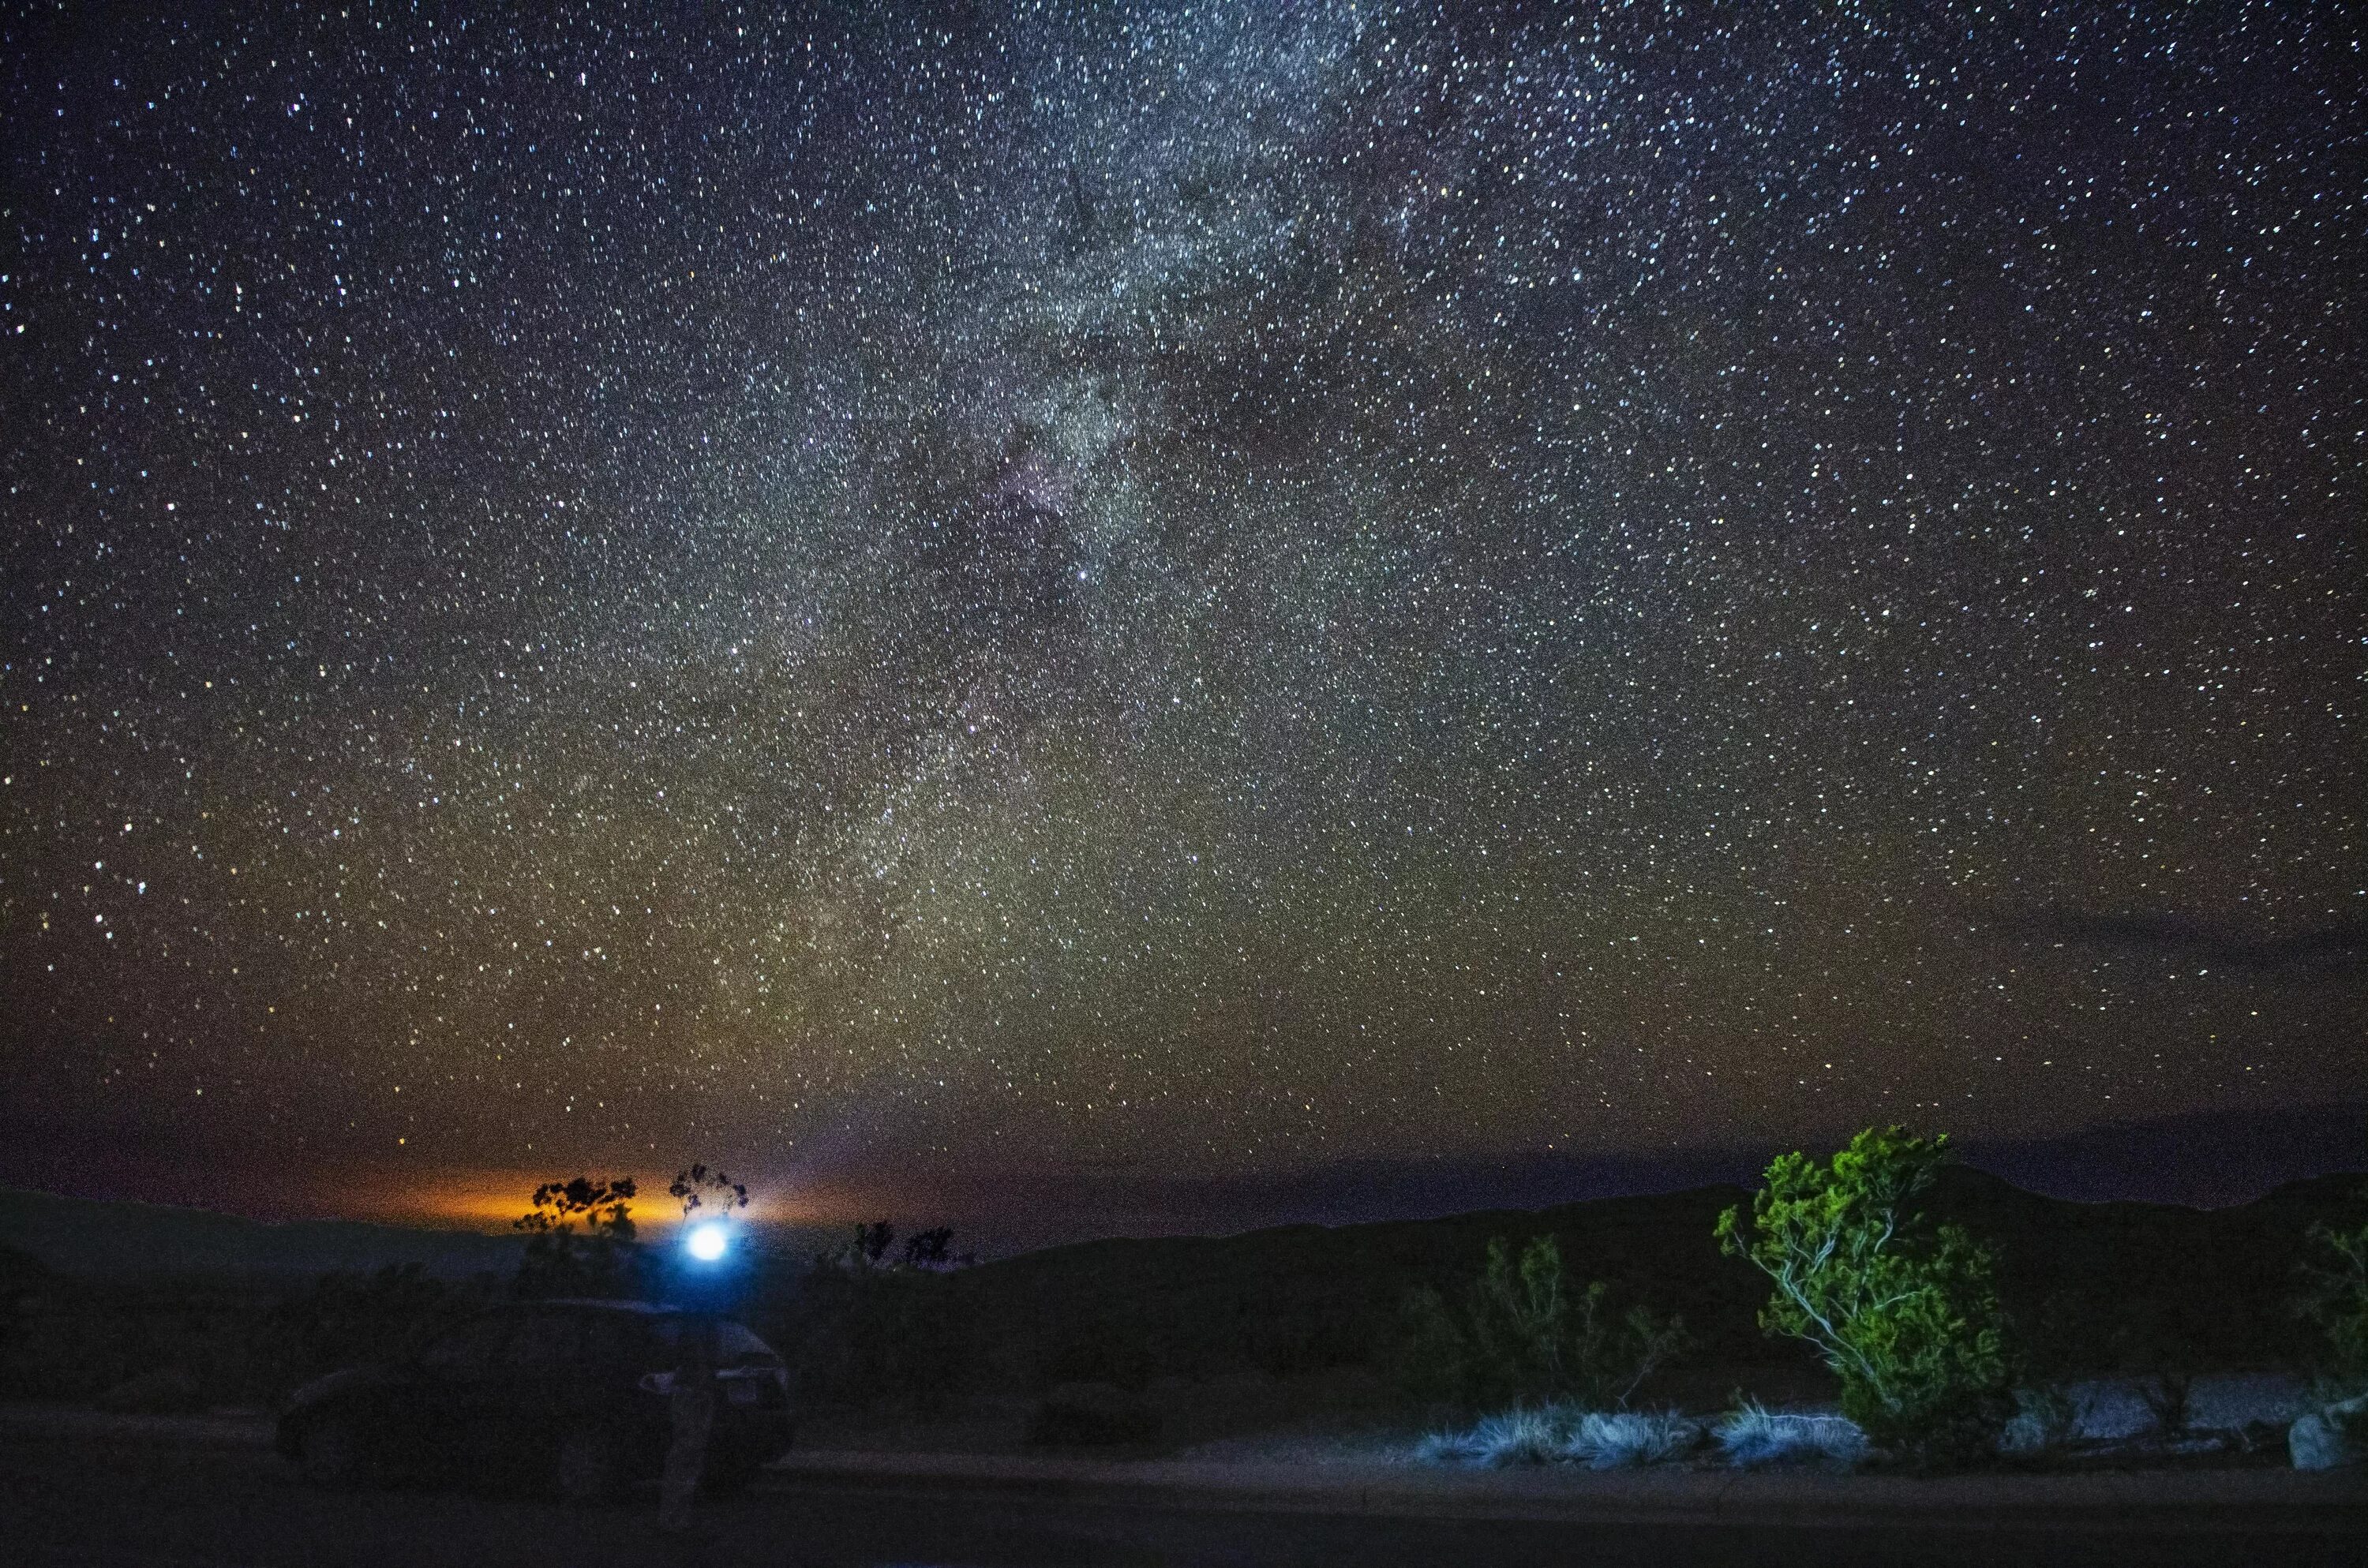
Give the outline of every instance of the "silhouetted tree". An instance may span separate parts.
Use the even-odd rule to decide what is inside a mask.
[[[632,1176],[619,1176],[604,1183],[582,1176],[537,1187],[529,1211],[512,1224],[529,1236],[520,1268],[512,1284],[513,1294],[524,1298],[631,1295],[639,1282],[640,1262],[631,1206],[638,1192]]]
[[[906,1238],[905,1248],[905,1262],[910,1267],[941,1269],[951,1266],[950,1245],[953,1233],[951,1227],[940,1227],[915,1233]]]
[[[857,1225],[851,1258],[860,1259],[864,1265],[875,1267],[881,1264],[896,1234],[894,1225],[885,1220],[871,1223]]]
[[[749,1205],[746,1185],[732,1181],[723,1172],[697,1163],[677,1174],[668,1189],[669,1195],[679,1201],[684,1221],[689,1221],[699,1210],[707,1207],[720,1208],[725,1215]]]

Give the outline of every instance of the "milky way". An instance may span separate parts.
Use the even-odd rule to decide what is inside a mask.
[[[7,24],[0,894],[8,1180],[95,1161],[217,1198],[294,1182],[720,1160],[783,1185],[937,1183],[990,1209],[997,1183],[1281,1176],[1343,1163],[1790,1144],[1879,1119],[2022,1137],[2124,1117],[2310,1104],[2360,1092],[2363,425],[2367,168],[2359,29],[2335,6],[1753,5],[1577,8],[1301,6],[627,8],[186,9],[104,24],[54,14]]]

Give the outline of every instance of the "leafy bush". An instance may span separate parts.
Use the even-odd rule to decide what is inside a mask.
[[[2344,1389],[2368,1381],[2368,1219],[2341,1228],[2321,1222],[2312,1226],[2307,1233],[2320,1256],[2305,1263],[2305,1288],[2297,1303],[2302,1314],[2318,1325],[2326,1336],[2329,1356],[2326,1371],[2331,1381]],[[2368,1201],[2368,1188],[2360,1197]]]
[[[1752,1402],[1747,1402],[1716,1423],[1712,1432],[1730,1463],[1746,1468],[1788,1463],[1815,1463],[1832,1469],[1852,1469],[1867,1457],[1867,1435],[1856,1423],[1843,1416],[1770,1411]]]
[[[1773,1281],[1775,1290],[1759,1316],[1764,1332],[1809,1341],[1841,1381],[1843,1413],[1876,1441],[1927,1461],[1964,1457],[1987,1448],[2005,1416],[2010,1368],[1990,1255],[1956,1225],[1933,1226],[1910,1205],[1947,1157],[1947,1137],[1913,1138],[1896,1127],[1863,1131],[1827,1164],[1793,1153],[1773,1161],[1754,1200],[1749,1238],[1735,1208],[1721,1215],[1715,1233],[1724,1252],[1747,1257]]]
[[[1645,1378],[1682,1349],[1686,1338],[1682,1321],[1637,1303],[1615,1318],[1607,1309],[1611,1287],[1598,1279],[1575,1291],[1567,1289],[1560,1246],[1553,1236],[1539,1236],[1524,1246],[1517,1265],[1504,1237],[1491,1239],[1484,1272],[1467,1298],[1460,1321],[1433,1290],[1410,1292],[1403,1314],[1401,1379],[1416,1394],[1478,1406],[1532,1398],[1574,1403],[1581,1409],[1623,1408]]]

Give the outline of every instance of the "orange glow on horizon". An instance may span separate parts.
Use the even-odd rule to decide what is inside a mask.
[[[423,1177],[406,1173],[385,1172],[358,1178],[342,1189],[339,1209],[350,1218],[488,1232],[505,1232],[531,1209],[534,1188],[556,1178],[548,1172],[477,1171]],[[878,1200],[843,1190],[816,1191],[803,1185],[793,1196],[770,1182],[749,1180],[750,1202],[736,1217],[762,1224],[828,1224],[874,1217]],[[583,1172],[603,1181],[614,1174],[632,1175],[638,1192],[628,1210],[636,1228],[645,1233],[670,1231],[682,1221],[678,1204],[666,1190],[675,1173],[609,1173]]]

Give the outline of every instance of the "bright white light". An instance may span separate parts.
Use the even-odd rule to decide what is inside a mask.
[[[688,1235],[687,1247],[693,1257],[704,1262],[712,1262],[722,1259],[727,1248],[728,1239],[724,1224],[712,1221],[695,1226]]]

